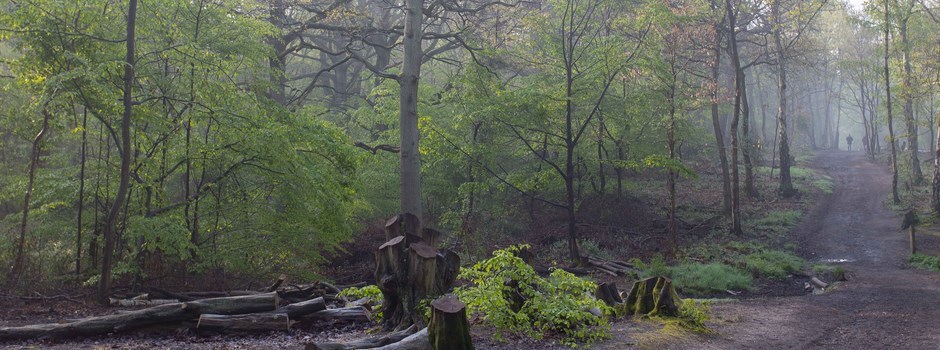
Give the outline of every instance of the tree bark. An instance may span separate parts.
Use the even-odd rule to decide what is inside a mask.
[[[28,175],[27,187],[24,196],[23,212],[20,224],[16,252],[13,265],[7,277],[7,282],[12,285],[17,283],[25,264],[25,255],[26,237],[31,200],[34,185],[35,175],[39,162],[42,144],[43,140],[49,131],[49,121],[52,115],[43,107],[43,118],[41,130],[37,134],[33,140]]]
[[[203,314],[199,316],[196,328],[200,330],[223,330],[229,332],[273,331],[286,331],[290,329],[291,321],[287,314],[279,313],[255,313],[253,314],[230,315],[208,314]]]
[[[80,158],[79,189],[79,195],[77,207],[76,240],[76,249],[75,270],[76,280],[80,280],[81,276],[82,242],[83,225],[85,174],[87,159],[87,108],[83,108],[82,135],[82,141]]]
[[[405,0],[405,17],[403,42],[404,52],[402,64],[402,72],[398,80],[400,85],[399,114],[400,129],[401,203],[401,213],[406,214],[411,214],[420,219],[422,215],[419,143],[418,116],[417,112],[418,102],[418,91],[421,65],[423,58],[422,42],[423,32],[423,0]],[[415,231],[421,231],[417,227]]]
[[[726,150],[719,113],[719,85],[720,69],[721,47],[722,38],[721,36],[722,28],[722,23],[716,23],[714,28],[715,36],[714,46],[712,50],[713,59],[711,68],[712,70],[711,113],[712,124],[715,136],[717,152],[719,157],[722,179],[722,192],[723,196],[722,207],[722,212],[726,215],[731,216],[731,182],[728,162]],[[717,8],[717,4],[713,1],[712,6]]]
[[[126,42],[126,53],[123,92],[123,112],[121,124],[121,160],[119,186],[113,203],[105,219],[104,232],[105,245],[102,254],[102,263],[97,296],[100,303],[107,305],[109,301],[109,295],[111,287],[111,274],[115,244],[117,240],[117,222],[128,191],[130,174],[131,150],[131,141],[130,128],[133,104],[133,85],[136,61],[135,54],[135,37],[137,6],[137,0],[129,0]]]
[[[908,37],[908,20],[911,18],[909,10],[907,14],[900,22],[900,32],[904,73],[903,83],[905,90],[903,94],[903,113],[905,118],[907,129],[907,137],[910,154],[910,161],[912,185],[920,185],[924,183],[924,178],[919,159],[918,127],[914,112],[914,99],[913,72],[911,64],[911,44]],[[911,7],[913,6],[913,2],[911,2]]]
[[[437,350],[472,350],[474,348],[470,334],[470,328],[466,313],[466,308],[464,304],[458,300],[456,296],[448,295],[431,302],[432,313],[428,328],[429,339],[432,349]]]
[[[423,315],[419,315],[416,310],[419,301],[426,297],[434,297],[442,294],[451,288],[458,272],[460,264],[459,255],[449,250],[439,251],[425,242],[436,240],[430,234],[423,238],[407,231],[408,222],[418,220],[411,215],[401,215],[390,221],[386,226],[386,236],[393,237],[375,251],[376,263],[375,277],[377,285],[383,294],[383,311],[382,328],[387,331],[404,329],[412,325],[424,325]]]
[[[307,343],[304,350],[345,350],[372,349],[399,342],[416,332],[417,327],[413,326],[403,330],[389,333],[379,337],[370,338],[357,340],[345,343],[328,342],[314,343]]]
[[[653,316],[657,315],[666,316],[678,316],[678,310],[681,300],[675,290],[670,279],[663,277],[652,277],[639,281],[635,282],[628,295],[626,302],[627,313],[639,316]]]
[[[774,26],[773,33],[773,38],[775,50],[778,62],[777,66],[778,70],[778,118],[780,173],[780,181],[778,190],[778,194],[782,197],[791,197],[797,194],[797,190],[793,187],[791,178],[790,167],[790,159],[789,142],[787,128],[787,102],[786,53],[783,44],[780,13],[780,0],[774,0],[771,8]]]
[[[889,132],[889,141],[891,149],[892,173],[892,199],[895,204],[900,204],[900,199],[898,191],[898,178],[897,155],[897,149],[893,126],[893,117],[889,67],[890,54],[889,50],[890,42],[889,33],[890,35],[890,22],[888,2],[885,0],[884,5],[885,16],[884,39],[884,71],[886,95],[887,113],[887,124]]]
[[[733,111],[730,134],[731,142],[731,223],[730,230],[731,234],[738,235],[744,233],[741,227],[740,210],[740,190],[739,167],[738,163],[739,147],[738,127],[741,111],[741,97],[742,92],[741,85],[743,82],[741,78],[743,75],[740,69],[739,57],[737,53],[737,47],[735,31],[736,29],[736,17],[732,5],[732,0],[725,0],[726,16],[728,20],[728,24],[729,36],[728,41],[731,54],[732,65],[735,72],[735,77],[734,81],[735,89],[735,94]]]

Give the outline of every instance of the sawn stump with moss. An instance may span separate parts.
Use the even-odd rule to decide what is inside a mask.
[[[674,317],[679,315],[679,305],[681,305],[681,300],[674,288],[670,279],[663,277],[653,277],[635,282],[628,295],[625,305],[627,314],[642,316],[669,316]]]

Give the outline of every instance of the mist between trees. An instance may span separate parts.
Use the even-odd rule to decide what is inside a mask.
[[[875,0],[857,8],[840,1],[726,0],[369,1],[103,1],[0,0],[0,259],[10,287],[33,288],[82,283],[99,285],[99,296],[107,298],[113,279],[132,285],[215,275],[238,275],[250,280],[284,272],[311,277],[358,232],[399,212],[421,216],[421,224],[451,233],[444,242],[475,258],[522,235],[536,222],[554,222],[570,259],[581,263],[580,208],[601,202],[613,209],[648,191],[665,191],[667,200],[657,210],[667,219],[665,252],[675,252],[682,244],[677,211],[684,199],[676,184],[721,177],[720,214],[732,234],[741,234],[740,202],[745,198],[799,195],[791,180],[792,150],[841,149],[893,161],[896,201],[899,186],[929,181],[921,165],[936,144],[940,41],[937,2],[925,0]],[[778,185],[763,194],[754,183],[764,168]],[[933,202],[940,210],[936,167]]]

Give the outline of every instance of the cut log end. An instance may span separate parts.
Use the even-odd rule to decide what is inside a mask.
[[[447,295],[432,302],[432,314],[428,329],[431,348],[435,350],[469,350],[474,348],[471,340],[465,305],[459,301],[457,297],[452,295]]]

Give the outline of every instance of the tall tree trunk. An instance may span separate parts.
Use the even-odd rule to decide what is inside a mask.
[[[731,200],[731,222],[730,233],[738,235],[744,233],[741,227],[740,210],[740,186],[738,156],[740,147],[738,133],[738,127],[741,111],[743,74],[740,68],[739,57],[737,53],[736,32],[736,15],[732,6],[732,0],[725,0],[726,16],[728,20],[729,37],[728,39],[729,49],[731,53],[732,67],[735,73],[734,85],[735,87],[735,94],[733,111],[730,134],[731,142],[731,181],[732,185]]]
[[[742,134],[744,142],[743,153],[742,152],[745,171],[745,192],[748,197],[755,198],[759,196],[758,190],[755,185],[755,181],[753,172],[752,153],[754,149],[754,144],[750,130],[750,126],[749,121],[751,117],[750,108],[747,90],[746,77],[743,69],[741,69],[738,74],[741,81],[740,89],[741,91],[741,111],[743,124]]]
[[[562,36],[564,55],[566,86],[566,109],[565,113],[566,127],[565,137],[566,155],[565,172],[564,176],[566,187],[566,208],[568,219],[567,232],[570,258],[576,264],[580,264],[581,260],[577,239],[576,215],[575,200],[576,195],[574,187],[575,168],[574,161],[575,140],[574,129],[573,83],[575,78],[574,66],[576,41],[573,36],[575,32],[574,3],[570,0],[566,2],[566,15],[564,19],[564,32]]]
[[[919,159],[918,152],[918,128],[914,114],[913,99],[913,73],[911,63],[911,54],[910,43],[908,37],[908,20],[910,17],[910,11],[900,23],[900,30],[904,76],[903,82],[905,89],[903,96],[904,100],[903,111],[907,127],[908,143],[910,154],[911,178],[913,185],[920,185],[924,183],[924,178]]]
[[[779,146],[780,168],[780,182],[778,190],[778,194],[783,197],[790,197],[798,193],[792,184],[790,169],[790,158],[789,143],[787,127],[787,103],[786,54],[782,39],[782,34],[779,4],[780,0],[774,0],[772,6],[772,15],[774,24],[773,35],[774,45],[778,63],[778,110]]]
[[[76,253],[75,268],[76,280],[80,279],[81,275],[82,245],[83,222],[84,202],[85,174],[87,158],[87,108],[83,108],[82,135],[81,155],[80,156],[79,193],[77,213],[76,234]]]
[[[720,64],[722,41],[722,23],[715,23],[715,31],[714,46],[712,50],[713,59],[711,69],[712,69],[711,113],[712,125],[716,140],[716,146],[721,168],[723,201],[722,202],[722,214],[731,216],[731,182],[728,162],[722,126],[719,114],[719,98],[720,91],[719,87],[720,69]],[[712,3],[713,8],[717,8],[717,4],[714,0]]]
[[[668,231],[670,238],[670,252],[674,255],[678,252],[679,242],[676,211],[677,204],[676,177],[676,171],[670,167],[667,180],[667,186],[669,193],[669,213]],[[675,134],[676,124],[676,85],[678,82],[675,62],[673,62],[672,71],[672,79],[669,94],[670,107],[669,114],[669,124],[667,129],[668,149],[669,160],[675,161],[676,157],[675,147],[676,143]]]
[[[884,5],[885,16],[884,39],[884,69],[887,111],[887,124],[889,132],[889,141],[891,149],[892,173],[892,197],[895,204],[900,204],[900,199],[898,189],[897,145],[893,128],[893,117],[889,67],[890,54],[889,49],[890,43],[889,33],[890,35],[890,26],[888,1],[885,0]]]
[[[16,252],[13,265],[7,277],[8,284],[16,284],[25,265],[25,248],[31,196],[33,191],[35,176],[40,157],[42,144],[43,140],[49,131],[49,121],[51,114],[43,107],[43,120],[41,129],[34,138],[32,145],[30,163],[28,171],[28,178],[27,187],[24,196],[23,212],[20,224]]]
[[[121,123],[121,160],[119,186],[113,203],[105,219],[104,235],[105,245],[102,254],[102,263],[97,296],[100,303],[108,305],[111,286],[111,274],[115,244],[117,237],[117,221],[127,195],[129,184],[131,156],[131,139],[130,128],[133,104],[133,85],[136,61],[135,54],[135,37],[137,6],[137,0],[129,0],[127,19],[126,42],[126,57],[123,87],[123,113]]]
[[[423,32],[423,0],[405,0],[405,17],[403,43],[404,53],[402,64],[402,72],[398,79],[400,86],[399,112],[400,132],[400,159],[401,213],[406,214],[411,214],[418,218],[418,225],[420,225],[422,215],[419,143],[418,116],[417,112],[420,71],[423,58],[422,42]],[[420,234],[421,227],[409,227],[409,233]]]

